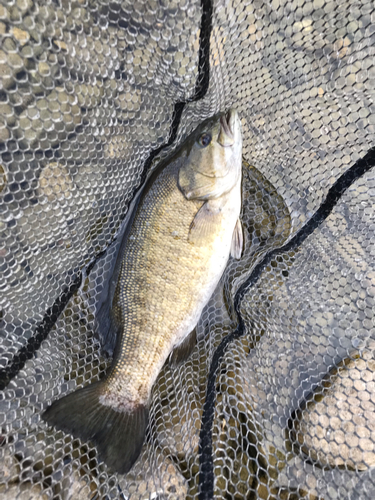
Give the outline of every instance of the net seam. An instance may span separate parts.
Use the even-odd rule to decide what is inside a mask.
[[[338,178],[329,190],[325,199],[313,216],[286,244],[267,253],[261,261],[255,267],[245,282],[240,286],[235,295],[234,306],[238,319],[238,325],[234,332],[225,337],[216,349],[211,362],[206,389],[206,396],[203,408],[202,421],[199,440],[199,459],[200,463],[199,478],[199,500],[211,500],[214,496],[214,477],[212,435],[215,409],[216,389],[215,385],[218,369],[229,344],[246,333],[244,323],[240,313],[241,302],[249,289],[257,282],[266,266],[276,257],[299,247],[321,224],[331,213],[333,209],[342,196],[350,186],[372,168],[375,167],[375,147],[370,149],[364,157],[360,159]]]
[[[79,271],[75,279],[61,294],[47,310],[43,318],[35,330],[34,334],[27,342],[12,358],[5,368],[0,370],[0,390],[4,390],[10,382],[23,368],[27,360],[32,358],[45,340],[74,293],[81,287],[83,276],[88,277],[98,259],[103,257],[116,240],[116,238],[108,244],[107,248],[96,255],[86,267]],[[143,166],[139,184],[132,193],[131,200],[133,199],[145,180],[155,157],[165,148],[171,146],[176,139],[181,117],[185,106],[190,102],[195,102],[204,98],[208,91],[210,79],[210,66],[209,62],[210,48],[210,41],[212,26],[213,5],[211,0],[201,0],[201,6],[202,10],[199,39],[198,73],[193,96],[183,101],[175,103],[169,135],[167,143],[151,151]],[[121,220],[122,222],[126,215],[126,211]]]

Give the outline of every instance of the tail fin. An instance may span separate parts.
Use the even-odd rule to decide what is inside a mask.
[[[42,417],[47,423],[86,441],[92,441],[97,447],[100,456],[112,471],[122,474],[128,472],[138,457],[144,441],[148,418],[148,408],[139,404],[132,412],[124,412],[117,410],[112,407],[103,405],[99,401],[104,382],[100,381],[76,391],[54,402],[44,413]]]

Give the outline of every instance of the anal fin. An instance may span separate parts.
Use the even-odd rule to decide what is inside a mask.
[[[174,349],[171,353],[169,359],[169,363],[173,368],[188,359],[194,348],[197,342],[196,329],[194,328],[192,332],[177,346]]]
[[[243,232],[241,223],[239,219],[237,219],[237,220],[233,234],[232,238],[231,249],[231,256],[237,260],[241,258],[243,247],[244,242],[243,241]]]

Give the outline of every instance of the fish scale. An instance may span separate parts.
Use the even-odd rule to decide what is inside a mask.
[[[144,362],[149,366],[150,381],[144,398],[141,402],[146,403],[154,381],[174,345],[180,341],[179,332],[181,323],[189,321],[189,311],[195,311],[197,306],[202,300],[199,293],[194,297],[190,292],[204,286],[203,276],[207,279],[207,273],[215,242],[218,238],[217,232],[208,236],[204,248],[188,242],[188,236],[191,223],[203,203],[202,201],[187,201],[177,186],[178,169],[172,163],[163,172],[151,190],[147,193],[144,202],[151,209],[142,211],[136,217],[130,235],[136,236],[129,245],[128,252],[132,257],[124,262],[115,294],[115,306],[123,317],[124,328],[118,357],[127,362],[114,365],[113,371],[109,376],[112,390],[117,391],[117,381],[120,377],[139,394],[140,390],[136,389],[140,384],[144,385]],[[135,338],[142,339],[142,349],[138,348]],[[180,279],[176,281],[176,265],[178,265]],[[155,320],[156,314],[161,315],[162,320]],[[138,268],[140,272],[130,273],[134,268]],[[137,267],[144,262],[144,267]],[[178,237],[172,234],[178,232]]]
[[[132,215],[118,255],[108,295],[98,314],[98,325],[109,331],[99,332],[117,339],[112,366],[104,380],[79,390],[53,403],[44,414],[44,418],[53,425],[85,440],[93,440],[100,454],[110,468],[123,474],[129,470],[140,453],[148,421],[148,410],[153,385],[161,369],[172,352],[176,360],[189,354],[189,349],[185,344],[198,321],[201,313],[221,278],[230,254],[238,259],[241,253],[243,239],[239,217],[241,205],[241,151],[242,143],[239,117],[234,109],[225,114],[221,114],[202,123],[171,156],[158,166],[147,182]]]

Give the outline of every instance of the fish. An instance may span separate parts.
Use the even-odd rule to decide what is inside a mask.
[[[145,438],[148,421],[152,388],[163,366],[169,360],[178,363],[187,359],[194,347],[195,328],[202,312],[219,282],[230,257],[240,259],[243,246],[243,234],[240,220],[241,196],[242,135],[240,117],[234,108],[203,121],[171,155],[160,163],[150,175],[138,197],[124,233],[107,296],[98,313],[98,324],[104,336],[116,339],[112,364],[105,377],[52,403],[43,414],[43,419],[50,425],[85,441],[91,441],[97,448],[99,456],[114,473],[125,474],[130,470],[140,454]]]

